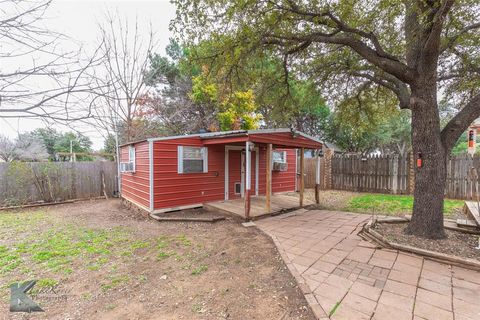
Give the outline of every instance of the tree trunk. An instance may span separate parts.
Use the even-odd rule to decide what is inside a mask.
[[[415,183],[413,213],[411,221],[406,229],[406,233],[433,239],[438,239],[446,237],[443,227],[443,209],[444,193],[446,181],[446,160],[447,154],[441,140],[439,115],[437,106],[436,95],[436,85],[430,86],[423,84],[416,90],[412,88],[411,108],[412,110],[412,145],[415,161]]]

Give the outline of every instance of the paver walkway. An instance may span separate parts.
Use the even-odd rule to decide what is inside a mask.
[[[465,320],[480,320],[480,272],[440,263],[417,256],[396,251],[376,248],[373,244],[362,240],[357,234],[363,225],[370,217],[366,215],[318,210],[300,210],[292,214],[269,218],[255,222],[258,226],[272,237],[288,267],[297,280],[308,301],[318,318],[325,319],[332,313],[331,319],[377,319],[388,320],[419,319],[440,320],[444,319]]]

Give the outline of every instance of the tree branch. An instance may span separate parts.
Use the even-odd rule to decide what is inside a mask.
[[[477,94],[466,104],[464,108],[460,111],[450,120],[441,133],[441,138],[444,146],[448,153],[449,153],[463,132],[469,127],[472,122],[480,116],[480,94]]]
[[[447,38],[447,39],[446,43],[442,46],[441,51],[442,52],[452,47],[458,39],[459,38],[470,31],[480,28],[480,21],[476,23],[472,24],[465,27],[459,31],[459,32],[452,36]]]
[[[271,34],[267,34],[264,43],[267,43],[281,45],[286,45],[288,41],[304,43],[308,41],[313,43],[314,42],[332,44],[344,45],[349,47],[358,54],[365,59],[382,70],[394,76],[400,80],[407,83],[412,83],[415,79],[415,70],[411,69],[405,64],[379,55],[377,51],[371,48],[363,42],[352,37],[317,32],[308,34],[300,35],[287,35],[287,36]]]

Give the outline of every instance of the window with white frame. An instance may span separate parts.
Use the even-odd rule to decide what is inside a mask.
[[[121,172],[135,172],[135,147],[132,145],[131,144],[128,148],[128,161],[126,162],[121,162],[120,166],[121,168]]]
[[[178,146],[178,173],[204,173],[208,172],[208,151],[207,147]]]
[[[272,159],[275,164],[275,162],[280,163],[287,163],[287,152],[285,151],[273,151],[272,155]]]

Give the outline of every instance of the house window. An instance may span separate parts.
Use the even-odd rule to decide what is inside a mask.
[[[208,149],[205,147],[178,146],[178,173],[204,173],[208,172]]]
[[[121,168],[121,172],[135,172],[135,147],[131,145],[128,148],[128,160],[127,162],[123,162],[120,164]]]
[[[287,155],[286,151],[273,151],[272,158],[273,162],[282,163],[287,163]]]

